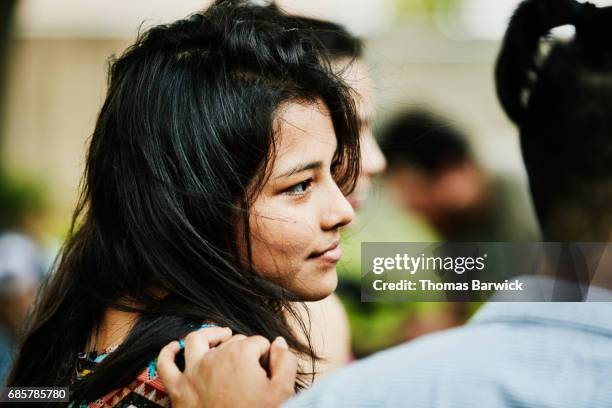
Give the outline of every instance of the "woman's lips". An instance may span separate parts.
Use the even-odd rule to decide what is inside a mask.
[[[342,251],[338,241],[334,243],[328,249],[323,252],[314,254],[309,258],[321,260],[333,263],[335,263],[339,261],[342,255]]]

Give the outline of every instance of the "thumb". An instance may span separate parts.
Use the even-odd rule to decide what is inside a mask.
[[[269,371],[271,381],[280,385],[284,385],[291,389],[293,389],[297,373],[297,358],[294,353],[289,350],[286,340],[282,337],[277,337],[271,346],[270,351]]]
[[[157,369],[159,377],[167,390],[169,395],[175,390],[179,389],[181,380],[183,379],[183,374],[176,365],[175,360],[176,356],[180,349],[179,342],[173,341],[164,347],[159,353],[157,363]]]

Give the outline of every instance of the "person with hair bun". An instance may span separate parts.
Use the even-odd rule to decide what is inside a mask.
[[[197,383],[192,399],[210,408],[230,407],[245,399],[283,408],[330,407],[484,407],[606,408],[612,406],[612,297],[609,261],[602,261],[604,279],[590,283],[589,293],[596,292],[602,302],[580,303],[567,302],[555,303],[487,303],[465,326],[425,337],[362,360],[334,374],[291,400],[282,391],[282,385],[267,384],[263,392],[247,387],[258,374],[253,360],[241,363],[232,355],[240,340],[205,354],[198,360],[207,376]],[[609,241],[612,215],[612,119],[612,47],[609,40],[612,29],[612,8],[601,8],[571,0],[526,0],[521,3],[511,19],[496,67],[497,90],[504,109],[520,129],[521,146],[537,214],[545,239],[567,241]],[[553,28],[568,24],[576,26],[576,36],[568,42],[548,39],[548,52],[544,54],[540,45]],[[239,378],[227,379],[236,367],[245,368]],[[180,396],[176,396],[177,406],[183,406]],[[181,374],[186,384],[191,375]],[[588,296],[571,300],[589,300]]]
[[[242,340],[244,354],[277,345],[268,358],[271,373],[282,361],[292,374],[278,378],[286,390],[299,390],[311,382],[318,356],[309,340],[308,320],[297,311],[301,302],[320,300],[330,295],[337,285],[336,265],[342,255],[339,230],[352,221],[354,211],[347,198],[358,179],[360,160],[358,120],[351,88],[332,69],[327,54],[308,27],[273,6],[258,6],[242,0],[219,0],[206,10],[170,24],[152,27],[111,64],[107,94],[90,141],[81,199],[75,213],[72,229],[53,275],[43,288],[27,328],[7,384],[12,387],[69,386],[71,406],[169,407],[166,384],[173,384],[166,365],[156,358],[168,343],[167,355],[187,374],[197,371],[193,360],[220,343]],[[294,352],[305,364],[296,369]]]
[[[506,35],[495,73],[499,98],[508,116],[519,128],[522,153],[526,167],[533,201],[544,239],[548,241],[609,241],[612,229],[612,144],[610,136],[612,132],[612,46],[609,40],[612,29],[612,8],[599,8],[589,3],[580,3],[574,0],[540,0],[523,3],[514,16]],[[575,37],[568,42],[549,41],[547,54],[543,54],[541,40],[553,27],[572,24],[576,30]]]

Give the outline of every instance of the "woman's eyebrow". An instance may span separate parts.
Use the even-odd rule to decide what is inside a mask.
[[[301,164],[291,169],[276,177],[275,178],[275,179],[292,176],[294,174],[309,170],[317,169],[321,168],[323,164],[322,161],[314,161],[307,163]]]

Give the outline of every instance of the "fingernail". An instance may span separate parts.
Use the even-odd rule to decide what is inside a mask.
[[[278,336],[274,341],[275,344],[280,347],[286,349],[288,349],[288,345],[286,341],[282,336]]]

